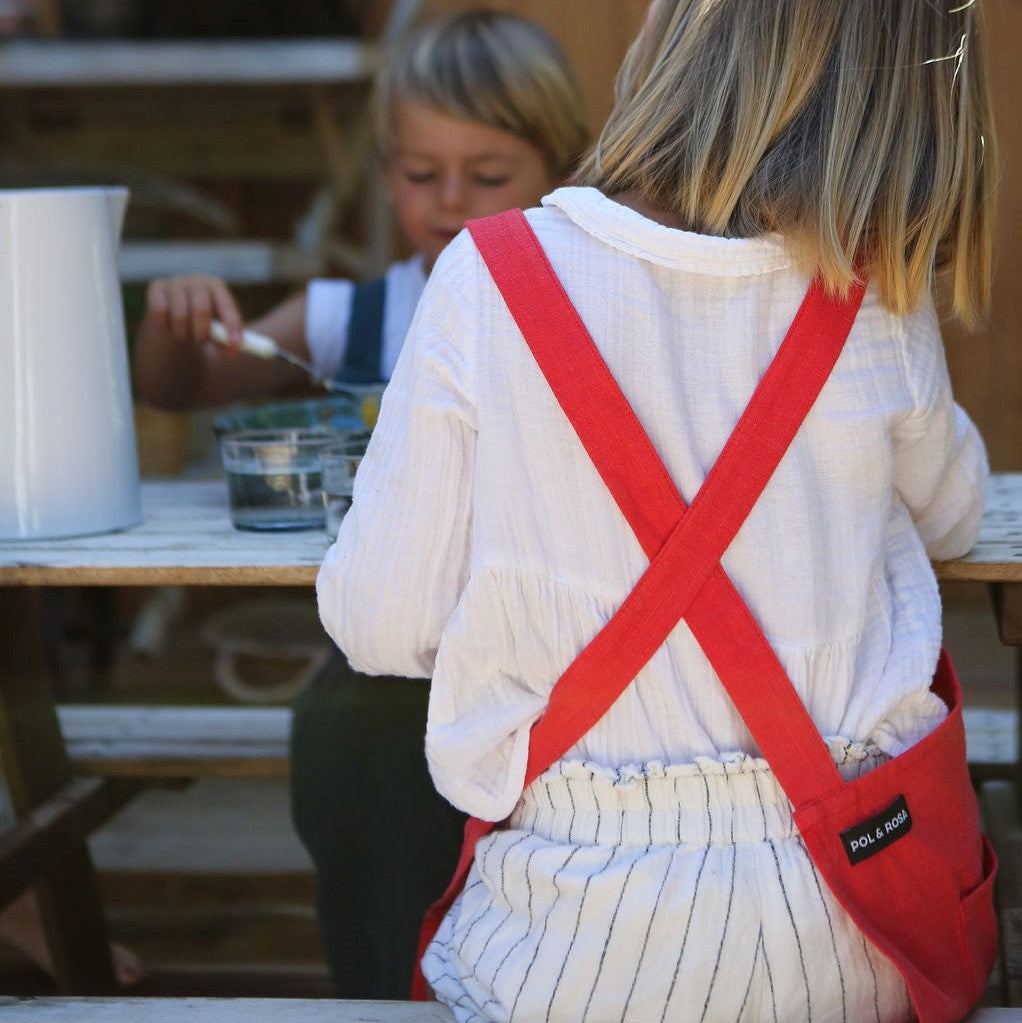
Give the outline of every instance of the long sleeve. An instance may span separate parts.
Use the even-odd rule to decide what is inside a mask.
[[[467,576],[471,506],[471,479],[475,441],[474,415],[467,396],[467,370],[462,355],[449,341],[472,329],[465,321],[469,306],[451,288],[431,279],[384,397],[380,417],[355,482],[352,507],[344,519],[336,544],[329,551],[318,576],[317,591],[322,624],[356,669],[365,673],[425,677],[431,676],[441,632],[455,608]],[[433,278],[444,277],[440,267]]]
[[[897,424],[894,437],[895,489],[908,507],[931,559],[948,559],[964,555],[977,540],[984,505],[985,483],[989,470],[983,441],[965,411],[954,402],[938,325],[931,305],[910,320],[902,348],[904,369],[915,404],[914,410]]]

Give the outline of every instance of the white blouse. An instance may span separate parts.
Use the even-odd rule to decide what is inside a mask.
[[[484,819],[502,820],[519,800],[530,732],[556,679],[615,611],[647,565],[646,558],[553,397],[465,231],[443,253],[427,284],[355,485],[354,502],[318,576],[321,621],[357,670],[432,678],[426,749],[435,785],[452,803]],[[867,742],[895,755],[932,729],[944,715],[943,703],[927,691],[941,639],[939,595],[929,559],[962,555],[978,536],[987,466],[981,438],[951,396],[937,319],[930,303],[906,319],[888,313],[871,287],[831,377],[753,511],[723,557],[723,566],[752,611],[823,736]],[[687,503],[691,502],[781,341],[808,287],[776,237],[732,241],[665,228],[589,189],[563,188],[527,214],[564,286]],[[573,749],[569,756],[615,767],[757,751],[742,721],[683,621],[600,722]]]
[[[322,278],[311,280],[306,290],[306,337],[312,360],[319,374],[331,380],[341,365],[345,354],[355,285],[351,280]],[[392,264],[385,273],[386,286],[382,333],[381,370],[384,379],[390,379],[426,282],[423,255],[417,254],[406,260]]]

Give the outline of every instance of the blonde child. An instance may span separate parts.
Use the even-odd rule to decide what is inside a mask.
[[[930,689],[940,645],[940,604],[929,559],[961,556],[977,538],[987,467],[981,438],[952,398],[930,291],[936,269],[948,271],[956,315],[969,322],[989,296],[994,149],[977,27],[978,3],[870,0],[657,0],[619,75],[617,105],[573,187],[558,189],[525,219],[668,474],[649,477],[652,492],[674,487],[691,507],[816,278],[828,304],[850,309],[869,285],[833,370],[721,562],[724,587],[745,603],[814,733],[809,747],[787,743],[787,718],[757,732],[777,748],[814,750],[840,784],[888,777],[900,754],[942,731],[949,706]],[[614,500],[579,437],[620,448],[601,434],[600,407],[574,429],[559,403],[577,377],[567,353],[540,368],[517,325],[548,307],[548,288],[521,284],[520,273],[497,289],[481,233],[510,230],[508,218],[456,238],[432,273],[356,483],[353,506],[318,576],[319,609],[326,629],[360,671],[432,676],[426,750],[437,789],[463,811],[497,826],[478,840],[467,879],[422,960],[426,979],[459,1020],[906,1020],[914,1013],[905,980],[826,887],[779,781],[711,664],[741,667],[745,653],[710,614],[669,626],[615,701],[532,781],[531,739],[562,706],[549,702],[554,684],[579,662],[659,555],[634,507]],[[990,965],[993,919],[976,830],[969,834],[969,923],[984,923],[973,983],[981,988]],[[886,818],[893,856],[934,824],[913,804],[914,824],[896,806]],[[942,941],[957,965],[964,957],[950,926]],[[646,623],[639,615],[622,634],[621,649]],[[646,464],[632,445],[620,465]],[[587,713],[583,696],[566,713]]]
[[[370,342],[379,348],[379,361],[363,375],[382,382],[389,378],[425,282],[440,252],[467,220],[512,207],[534,205],[545,192],[565,179],[587,140],[578,88],[558,44],[539,26],[523,18],[495,12],[471,12],[422,25],[389,60],[377,84],[374,100],[377,142],[385,169],[385,183],[399,224],[415,255],[392,266],[365,300],[381,323],[380,336]],[[195,275],[153,281],[148,288],[146,312],[135,342],[134,371],[136,390],[143,400],[168,409],[205,407],[293,390],[307,384],[302,371],[281,361],[228,354],[210,342],[210,320],[220,318],[238,343],[243,323],[236,301],[223,281]],[[357,376],[363,369],[346,348],[358,289],[352,280],[312,280],[307,289],[250,324],[315,365],[324,378]]]
[[[312,359],[323,376],[355,383],[389,379],[427,277],[441,251],[468,219],[535,202],[565,178],[587,141],[578,89],[561,50],[547,32],[523,18],[492,12],[470,12],[421,25],[399,48],[383,70],[374,95],[377,139],[393,209],[415,255],[390,267],[383,279],[359,286],[345,280],[320,280],[252,325],[303,357]],[[426,769],[423,746],[428,685],[420,678],[367,679],[351,671],[339,655],[296,702],[291,746],[292,807],[296,827],[316,863],[318,916],[335,994],[350,998],[404,998],[408,995],[421,914],[446,881],[458,855],[462,816],[435,792]],[[302,374],[280,362],[229,354],[208,343],[210,319],[220,317],[236,338],[242,326],[237,307],[224,283],[201,276],[153,282],[135,353],[135,378],[141,398],[168,407],[191,407],[264,396],[303,385]]]

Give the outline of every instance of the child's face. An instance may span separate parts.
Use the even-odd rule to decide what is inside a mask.
[[[393,146],[386,169],[387,187],[400,225],[411,244],[425,256],[427,271],[468,219],[488,216],[513,207],[530,207],[556,185],[539,150],[530,143],[506,131],[466,119],[453,117],[420,103],[405,99],[395,102],[392,124]]]

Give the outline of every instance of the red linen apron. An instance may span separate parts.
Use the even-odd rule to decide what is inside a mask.
[[[863,288],[855,289],[846,302],[830,298],[815,284],[809,290],[784,341],[700,491],[687,508],[561,286],[520,210],[467,225],[494,279],[558,401],[648,557],[651,564],[621,607],[554,685],[547,709],[531,730],[526,787],[597,722],[684,616],[793,806],[796,823],[819,873],[860,929],[900,970],[922,1023],[952,1023],[962,1019],[982,994],[996,955],[997,930],[993,904],[994,855],[979,828],[978,811],[967,768],[959,686],[946,653],[942,652],[931,689],[948,705],[948,718],[917,745],[856,781],[844,782],[772,649],[718,562],[779,462],[835,364],[862,300]],[[471,818],[457,871],[445,895],[426,913],[419,959],[468,875],[476,842],[496,825]],[[426,988],[417,963],[413,997],[425,997]]]

